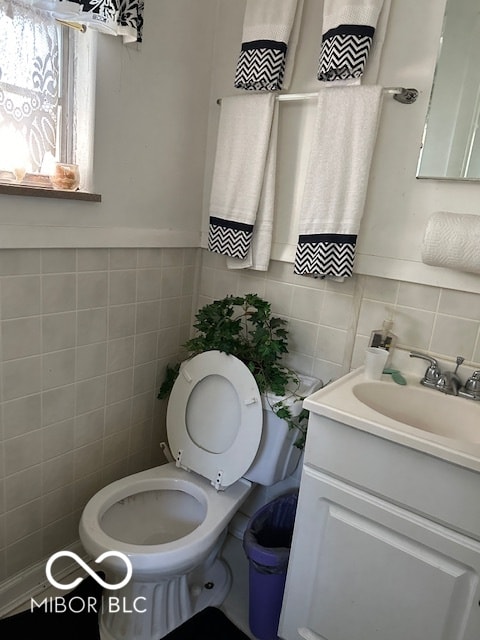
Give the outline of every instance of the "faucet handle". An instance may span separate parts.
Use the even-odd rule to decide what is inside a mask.
[[[477,370],[466,380],[464,388],[466,392],[474,397],[480,397],[480,370]]]
[[[426,360],[430,363],[426,371],[425,372],[424,377],[421,381],[422,384],[433,386],[436,384],[441,375],[441,372],[438,363],[436,359],[424,354],[414,351],[410,352],[410,357],[418,358]]]

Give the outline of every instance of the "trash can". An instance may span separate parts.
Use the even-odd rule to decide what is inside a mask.
[[[249,561],[249,627],[254,636],[260,640],[276,640],[285,584],[298,497],[298,490],[280,496],[261,508],[251,517],[243,538],[243,547]]]

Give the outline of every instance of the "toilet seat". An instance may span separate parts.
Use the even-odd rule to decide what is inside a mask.
[[[251,465],[258,451],[262,432],[262,406],[260,394],[255,379],[247,367],[237,357],[217,351],[209,351],[200,354],[183,363],[169,398],[166,421],[169,444],[177,466],[193,471],[208,479],[215,488],[222,489],[234,483],[245,474]]]

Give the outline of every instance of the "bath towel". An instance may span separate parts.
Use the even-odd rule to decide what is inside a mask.
[[[333,81],[354,79],[362,77],[371,48],[377,24],[384,0],[325,0],[324,7],[322,33],[322,40],[317,77],[323,81]]]
[[[471,273],[480,274],[480,215],[468,214],[460,214],[448,212],[436,212],[429,217],[424,234],[422,250],[422,260],[425,264],[453,269]]]
[[[259,93],[223,98],[222,100],[210,202],[210,213],[208,243],[209,250],[233,258],[244,260],[249,253],[261,198],[265,180],[268,153],[270,145],[275,104],[275,96],[271,93]],[[271,179],[266,185],[272,186]]]
[[[247,0],[243,28],[241,50],[237,64],[234,82],[235,88],[259,91],[273,91],[288,88],[292,76],[295,54],[299,33],[304,0]]]
[[[308,161],[299,222],[299,233],[294,266],[294,273],[305,275],[347,277],[352,276],[356,242],[365,203],[371,161],[375,144],[382,97],[382,87],[375,85],[324,88],[318,94],[316,117],[312,134],[312,144]]]
[[[242,259],[227,257],[227,268],[232,269],[243,269],[248,268],[260,271],[268,271],[272,245],[275,199],[276,161],[278,129],[278,102],[275,100],[274,112],[263,183],[250,246],[246,257]]]

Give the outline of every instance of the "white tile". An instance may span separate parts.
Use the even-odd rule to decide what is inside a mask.
[[[76,372],[75,376],[76,380],[83,380],[96,377],[106,373],[107,344],[105,341],[91,345],[79,346],[76,351]]]
[[[66,420],[74,416],[75,400],[75,385],[71,384],[70,385],[59,387],[43,392],[42,397],[42,424],[46,426]]]
[[[124,370],[108,374],[107,376],[106,391],[106,404],[108,405],[123,400],[132,396],[133,388],[133,368],[129,368]]]
[[[44,275],[42,278],[42,313],[52,313],[70,311],[76,309],[76,283],[74,274],[55,274],[51,275]]]
[[[450,357],[454,358],[459,355],[462,356],[468,360],[472,360],[478,332],[478,322],[439,314],[436,320],[431,343],[431,349],[438,354],[444,354]]]
[[[74,347],[76,343],[76,324],[77,316],[75,312],[69,312],[67,313],[62,313],[42,316],[42,335],[43,351],[47,352]]]
[[[479,321],[480,319],[480,294],[470,293],[446,289],[443,289],[441,293],[439,308],[439,313],[441,313],[463,318],[473,319]]]
[[[4,362],[2,370],[3,386],[3,400],[9,400],[36,393],[41,389],[41,356],[34,356],[15,360]]]
[[[0,293],[2,319],[6,319],[37,315],[40,313],[40,276],[30,276],[3,277],[1,280],[1,288]]]
[[[103,307],[107,305],[107,283],[108,281],[107,272],[95,272],[79,273],[77,277],[77,308],[80,309]]]
[[[137,249],[123,249],[109,249],[109,269],[135,269],[137,266]]]
[[[40,251],[36,249],[4,249],[0,251],[0,275],[11,275],[34,274],[38,274],[40,271]]]
[[[57,273],[76,272],[76,249],[49,249],[47,250],[42,250],[42,273]]]
[[[307,288],[298,287],[293,290],[292,304],[290,314],[292,318],[313,322],[318,322],[322,315],[322,310],[325,293],[324,291],[313,291]]]
[[[107,311],[105,308],[91,309],[77,311],[77,345],[83,345],[100,342],[106,339],[107,333]]]
[[[164,279],[163,272],[158,269],[142,269],[137,271],[137,301],[141,302],[158,300],[160,297],[161,290]],[[177,278],[172,284],[173,289],[180,293],[181,289],[181,268],[176,268]],[[168,295],[168,292],[163,295]],[[166,270],[170,271],[172,268]]]
[[[41,530],[42,526],[42,506],[40,498],[28,503],[8,512],[8,516],[6,520],[6,546],[10,545],[24,538]]]
[[[136,306],[132,304],[109,307],[108,320],[108,335],[110,339],[113,339],[133,335],[135,331],[135,320]]]
[[[107,372],[112,372],[133,366],[134,361],[135,341],[138,337],[128,336],[127,337],[119,338],[113,340],[109,340],[107,350]],[[146,336],[150,336],[153,334],[143,334]]]
[[[5,478],[5,506],[6,510],[12,510],[33,500],[40,497],[42,492],[42,466],[39,464],[13,474]]]
[[[14,400],[3,403],[3,431],[5,439],[24,434],[41,426],[41,394],[33,394],[28,396],[24,396]]]
[[[136,298],[136,270],[119,270],[117,271],[111,271],[109,275],[109,304],[114,305],[118,305],[135,302]]]
[[[41,462],[42,449],[41,444],[41,431],[37,430],[24,435],[9,439],[4,442],[5,462],[5,474],[10,475],[18,472],[38,464]]]
[[[75,378],[75,359],[76,353],[74,349],[67,349],[46,354],[42,357],[42,385],[44,390],[46,390],[65,385],[73,382]]]
[[[75,409],[77,414],[82,414],[99,408],[105,405],[105,396],[106,376],[100,376],[98,377],[78,382],[75,386]]]
[[[7,360],[39,354],[41,351],[41,319],[39,315],[34,317],[20,318],[8,320],[4,320],[1,324],[2,338],[2,351],[3,359]]]
[[[84,249],[77,249],[77,263],[78,271],[103,271],[108,269],[109,257],[108,249],[92,249],[86,248]]]
[[[86,445],[103,439],[105,426],[105,407],[101,405],[101,407],[92,411],[76,416],[74,420],[74,444],[75,448],[84,446]]]
[[[353,318],[353,300],[352,296],[344,295],[338,293],[334,293],[330,291],[325,291],[324,298],[324,302],[319,322],[323,325],[334,327],[340,329],[346,329],[351,326]]]
[[[399,285],[397,305],[413,307],[419,309],[431,311],[436,311],[440,295],[440,290],[437,288],[414,283],[405,283],[403,282]]]

